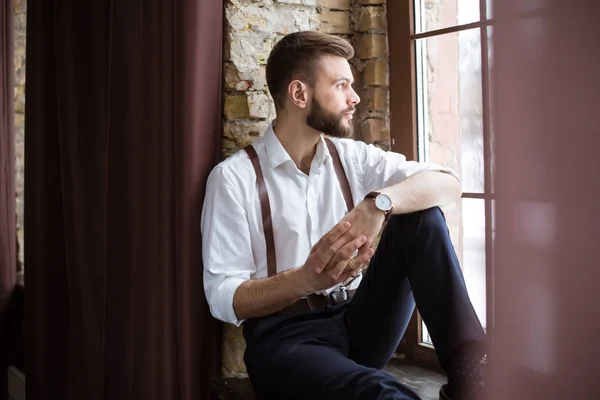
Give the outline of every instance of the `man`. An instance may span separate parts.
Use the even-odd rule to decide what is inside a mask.
[[[217,319],[243,327],[247,345],[245,361],[254,388],[263,399],[417,399],[418,395],[381,370],[391,358],[405,330],[416,304],[430,332],[441,365],[447,370],[449,383],[440,390],[440,398],[467,399],[478,387],[485,335],[467,295],[463,277],[439,206],[455,201],[461,196],[461,185],[452,171],[433,164],[409,162],[404,156],[349,139],[352,132],[352,115],[360,99],[352,88],[353,78],[348,60],[353,57],[353,48],[342,38],[315,32],[299,32],[284,36],[273,48],[266,67],[267,84],[275,103],[277,118],[251,148],[239,151],[213,169],[208,181],[202,219],[205,293],[212,313]],[[375,251],[372,244],[386,221],[385,228]],[[323,133],[333,138],[328,142]]]

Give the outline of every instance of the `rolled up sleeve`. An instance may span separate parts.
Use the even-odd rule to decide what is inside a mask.
[[[374,145],[357,142],[358,146],[355,155],[357,159],[357,165],[363,176],[363,182],[366,192],[380,190],[398,183],[415,174],[425,171],[437,171],[450,174],[459,180],[458,176],[452,169],[444,167],[438,164],[429,162],[425,163],[413,161],[408,161],[404,155],[394,152],[382,150]]]
[[[204,271],[203,275],[205,295],[212,315],[221,321],[240,326],[244,321],[237,318],[233,306],[233,298],[238,287],[255,273],[256,269],[252,253],[251,242],[246,212],[242,205],[243,191],[234,185],[223,167],[217,166],[211,173],[208,178],[201,222]]]

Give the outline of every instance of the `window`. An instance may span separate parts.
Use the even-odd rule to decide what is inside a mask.
[[[493,320],[491,300],[493,224],[493,135],[490,114],[491,23],[488,0],[411,0],[407,2],[388,2],[388,18],[395,21],[389,25],[390,69],[390,100],[392,149],[407,155],[409,159],[435,162],[455,169],[461,178],[464,192],[461,200],[444,208],[452,240],[462,267],[469,294],[482,325],[488,330]],[[436,364],[432,344],[425,325],[416,312],[400,349],[415,361]]]

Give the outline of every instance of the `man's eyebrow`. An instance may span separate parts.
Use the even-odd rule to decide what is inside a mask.
[[[335,81],[335,83],[346,82],[352,83],[353,81],[354,80],[349,78],[343,77],[340,78]]]

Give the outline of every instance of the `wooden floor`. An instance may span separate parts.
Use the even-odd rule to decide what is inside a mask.
[[[413,390],[422,397],[423,400],[439,400],[439,388],[448,381],[445,376],[439,373],[424,369],[413,364],[399,359],[394,359],[383,369],[396,377],[401,382]]]
[[[438,400],[439,396],[439,388],[447,381],[444,375],[424,369],[401,359],[394,359],[383,369],[396,377],[401,382],[413,390],[422,397],[423,400]],[[257,400],[248,379],[227,379],[213,383],[213,398],[221,400]]]

